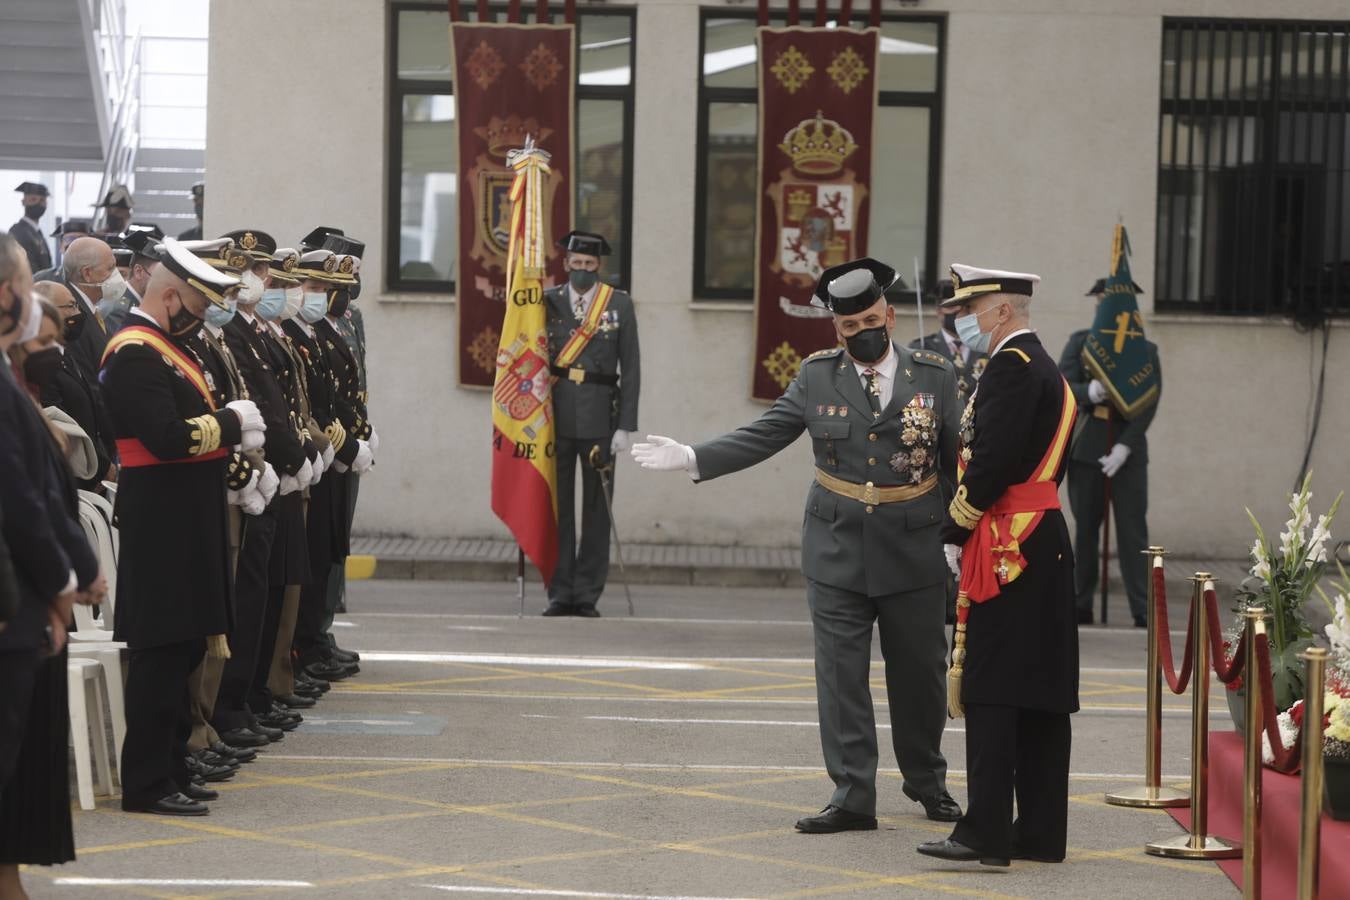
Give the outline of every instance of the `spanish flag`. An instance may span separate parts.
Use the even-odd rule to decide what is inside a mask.
[[[1084,345],[1082,360],[1088,370],[1106,389],[1110,401],[1126,419],[1132,419],[1156,403],[1160,390],[1159,373],[1154,365],[1144,333],[1144,325],[1129,267],[1130,246],[1124,226],[1117,223],[1113,237],[1111,262],[1103,297],[1097,309],[1094,323]]]
[[[508,164],[515,173],[510,193],[511,213],[508,256],[506,307],[496,365],[493,396],[492,510],[512,532],[519,546],[539,570],[546,584],[551,581],[557,561],[557,501],[549,355],[542,279],[546,262],[546,242],[544,234],[543,189],[547,179],[549,154],[530,145],[509,155]]]

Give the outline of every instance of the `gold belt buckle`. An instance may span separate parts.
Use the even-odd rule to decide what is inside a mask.
[[[586,370],[580,367],[571,367],[568,371],[568,380],[576,384],[581,384],[585,382]]]
[[[1105,404],[1098,404],[1093,409],[1093,417],[1104,420],[1110,419],[1111,415],[1110,407]]]
[[[879,502],[880,494],[874,483],[869,481],[863,486],[863,503],[870,505],[875,505]]]

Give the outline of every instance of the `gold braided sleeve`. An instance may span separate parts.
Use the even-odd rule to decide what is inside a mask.
[[[191,442],[188,448],[189,455],[198,456],[213,452],[221,446],[221,429],[219,423],[214,415],[208,414],[186,420],[189,430],[189,438]]]
[[[970,530],[974,529],[983,515],[983,511],[971,505],[967,499],[967,489],[966,485],[960,485],[958,489],[948,511],[952,518],[960,527]]]
[[[333,448],[334,452],[340,451],[344,445],[348,436],[346,430],[340,422],[334,421],[324,429],[324,433]]]

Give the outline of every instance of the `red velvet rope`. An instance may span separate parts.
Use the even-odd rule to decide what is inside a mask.
[[[1241,675],[1244,667],[1247,648],[1247,629],[1243,627],[1242,634],[1231,662],[1225,662],[1219,626],[1216,593],[1211,589],[1204,592],[1205,611],[1208,621],[1208,634],[1211,652],[1213,669],[1218,679],[1226,685],[1236,681]]]
[[[1263,725],[1272,748],[1274,760],[1272,768],[1283,773],[1290,773],[1296,770],[1300,764],[1303,733],[1301,729],[1292,747],[1285,749],[1280,735],[1277,712],[1273,700],[1273,683],[1268,635],[1258,633],[1256,645],[1262,697]],[[1247,728],[1254,727],[1254,723],[1248,722]]]
[[[1180,674],[1175,670],[1170,636],[1164,575],[1162,567],[1154,567],[1152,571],[1155,591],[1155,609],[1156,629],[1160,664],[1170,690],[1177,695],[1183,694],[1188,686],[1193,666],[1193,656],[1192,637],[1193,617],[1188,617],[1187,633],[1184,645],[1184,654]]]

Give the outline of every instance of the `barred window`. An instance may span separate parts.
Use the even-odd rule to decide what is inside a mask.
[[[696,180],[694,295],[701,299],[745,300],[752,297],[756,261],[757,125],[756,11],[719,8],[702,10]],[[886,153],[875,157],[872,173],[868,253],[895,266],[909,285],[914,259],[919,259],[925,285],[931,286],[937,262],[944,30],[945,17],[885,14],[881,21],[878,107],[873,142]],[[770,25],[781,27],[787,23],[784,9],[773,11]],[[853,27],[867,27],[866,11],[850,17]]]
[[[448,9],[445,2],[398,2],[390,6],[389,170],[387,187],[386,282],[390,290],[453,293],[457,258],[457,169]],[[615,274],[620,288],[630,284],[634,37],[634,9],[610,7],[577,11],[577,73],[574,160],[575,228],[604,233],[615,253],[606,262],[607,277]],[[495,21],[507,22],[507,4],[489,6]],[[522,11],[522,21],[535,22],[534,6]],[[562,8],[552,9],[553,21],[561,22]]]
[[[1350,184],[1346,141],[1350,138],[1350,22],[1256,21],[1165,18],[1162,53],[1156,265],[1156,307],[1161,310],[1223,314],[1288,315],[1306,321],[1350,313]]]

